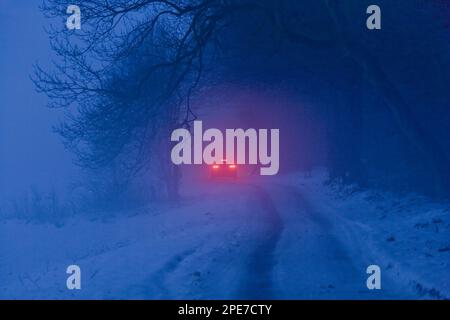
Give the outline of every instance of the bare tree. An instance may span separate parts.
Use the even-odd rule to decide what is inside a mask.
[[[448,157],[432,135],[428,134],[421,124],[412,114],[411,109],[387,72],[370,51],[348,27],[348,2],[325,0],[304,2],[283,0],[86,0],[81,3],[82,19],[82,30],[68,31],[62,22],[59,28],[49,30],[53,48],[59,58],[52,73],[37,66],[33,79],[38,89],[51,97],[51,107],[77,107],[57,129],[65,139],[68,147],[75,151],[82,165],[89,167],[96,167],[120,161],[131,172],[137,172],[151,155],[148,145],[160,133],[182,125],[188,127],[195,115],[188,101],[217,55],[226,56],[230,26],[239,18],[251,20],[255,26],[255,34],[265,29],[271,32],[258,36],[274,46],[274,51],[287,41],[311,50],[333,51],[358,77],[353,84],[359,87],[362,81],[368,81],[385,99],[388,110],[398,130],[425,161],[436,182],[436,193],[442,193],[441,187],[447,186],[446,177],[440,174],[447,163]],[[349,105],[345,111],[355,116],[348,119],[351,123],[348,131],[355,138],[362,129],[361,118],[363,111],[357,97],[348,102],[348,97],[342,97],[341,106]],[[49,17],[60,18],[71,0],[45,0],[42,8]],[[356,176],[361,176],[360,141],[355,140],[350,162],[338,175],[354,170]],[[299,16],[306,17],[305,10],[312,10],[320,19],[303,21]]]
[[[92,1],[83,1],[81,8],[82,16],[82,29],[74,32],[59,28],[49,30],[52,47],[59,58],[54,64],[54,71],[48,71],[36,65],[33,79],[39,91],[44,92],[51,98],[50,108],[69,108],[65,121],[55,128],[62,135],[68,148],[74,151],[81,166],[95,168],[113,164],[120,164],[130,176],[146,164],[152,154],[150,144],[160,132],[176,125],[188,126],[195,116],[190,106],[189,99],[201,76],[204,50],[212,35],[219,17],[211,7],[212,1],[187,2],[183,1]],[[46,0],[41,8],[50,17],[60,17],[71,2],[63,0]]]

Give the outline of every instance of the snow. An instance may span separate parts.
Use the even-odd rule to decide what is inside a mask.
[[[386,192],[365,191],[361,192],[351,187],[325,186],[327,178],[325,170],[317,170],[310,179],[304,177],[303,173],[281,178],[282,182],[289,186],[293,186],[297,192],[307,199],[314,209],[308,211],[321,212],[320,219],[331,225],[325,229],[333,235],[334,240],[341,243],[353,260],[361,268],[373,264],[380,265],[382,273],[382,285],[384,289],[380,292],[370,292],[363,289],[355,298],[401,298],[448,299],[450,295],[450,233],[449,203],[437,203],[414,194],[408,194],[401,196]],[[285,241],[293,248],[299,248],[299,241],[295,242],[292,236]],[[289,258],[295,262],[295,257]]]
[[[434,202],[411,194],[402,196],[372,191],[359,192],[353,189],[327,185],[325,170],[316,170],[309,179],[300,172],[275,178],[255,177],[236,182],[197,182],[186,189],[179,204],[160,202],[126,212],[99,213],[98,217],[76,216],[56,225],[8,218],[0,221],[0,299],[162,299],[229,299],[233,298],[278,299],[342,299],[440,299],[450,297],[450,241],[448,204]],[[382,290],[368,290],[366,286],[366,268],[371,264],[380,265],[382,274]],[[66,267],[75,263],[81,267],[82,290],[67,290],[66,285]]]

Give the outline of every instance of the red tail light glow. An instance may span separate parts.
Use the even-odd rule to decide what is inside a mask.
[[[232,169],[236,168],[236,166],[234,165],[229,165],[229,168]]]
[[[218,169],[220,167],[217,165],[213,165],[213,169]]]

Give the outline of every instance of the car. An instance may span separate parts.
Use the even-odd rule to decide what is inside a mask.
[[[229,164],[225,161],[227,160],[222,160],[222,163],[215,163],[211,165],[210,174],[211,178],[237,178],[237,168],[236,164]]]

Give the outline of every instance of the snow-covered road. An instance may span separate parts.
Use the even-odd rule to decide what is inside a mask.
[[[446,297],[448,286],[436,290],[433,279],[414,272],[414,268],[394,265],[372,238],[377,234],[369,222],[362,223],[347,213],[352,211],[312,192],[315,185],[290,184],[285,181],[264,182],[250,180],[245,182],[205,183],[189,188],[179,204],[158,204],[128,213],[107,214],[93,219],[81,218],[72,219],[61,227],[11,220],[0,222],[0,298],[85,298],[89,299],[112,298],[151,299],[165,298],[190,299],[204,298],[213,299],[330,299],[427,298]],[[71,264],[80,265],[82,272],[82,290],[67,290],[65,268]],[[382,270],[382,290],[369,290],[366,286],[366,267],[371,264],[379,264]],[[448,252],[442,252],[439,261],[428,259],[430,272],[443,271],[448,265],[442,264],[448,256]]]

